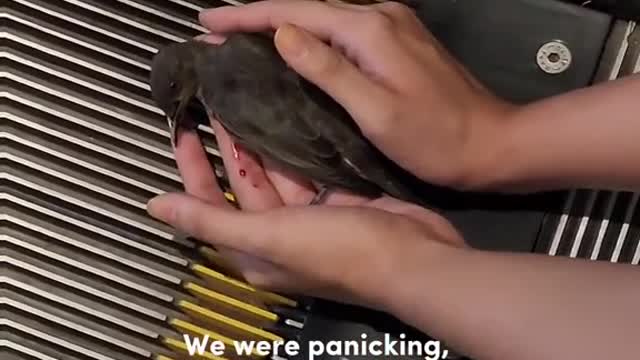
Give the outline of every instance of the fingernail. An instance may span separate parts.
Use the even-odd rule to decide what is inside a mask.
[[[210,8],[208,9],[204,9],[200,11],[198,15],[198,19],[200,23],[203,23],[203,18],[208,16],[208,14],[210,14],[212,10],[215,10],[215,8],[211,9]]]
[[[226,5],[222,6],[214,7],[204,9],[199,12],[199,19],[202,19],[202,17],[205,17],[215,13],[222,13],[230,9],[233,11],[233,8],[237,8],[239,6],[233,5]]]
[[[175,201],[170,201],[171,194],[163,194],[150,199],[147,203],[147,211],[152,217],[160,219],[162,221],[168,222],[172,222],[175,217],[175,212],[172,205]]]
[[[158,204],[161,203],[162,199],[162,195],[160,195],[150,199],[147,203],[147,210],[150,215],[155,217],[157,215],[158,209]]]
[[[300,57],[306,54],[308,50],[307,44],[309,40],[307,36],[302,31],[291,25],[285,24],[276,30],[275,39],[276,44],[281,52],[291,57]]]
[[[211,8],[208,8],[204,9],[199,12],[199,16],[206,16],[212,13],[217,12],[218,12],[221,7],[215,7]]]
[[[226,40],[226,38],[219,34],[209,33],[207,34],[202,34],[195,37],[194,36],[194,40],[199,41],[206,42],[215,45],[219,45],[223,44]]]

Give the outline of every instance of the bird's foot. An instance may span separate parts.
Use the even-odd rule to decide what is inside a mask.
[[[177,230],[175,230],[172,240],[173,241],[177,243],[181,243],[189,241],[190,238],[192,238],[190,234]]]
[[[315,196],[309,203],[309,205],[318,205],[323,203],[326,199],[330,193],[330,189],[326,186],[321,186],[317,194]]]

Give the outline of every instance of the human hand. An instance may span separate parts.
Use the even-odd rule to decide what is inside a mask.
[[[215,120],[212,124],[234,194],[242,210],[237,210],[225,199],[197,135],[190,132],[183,132],[179,140],[180,146],[175,150],[176,160],[188,194],[166,194],[150,201],[148,209],[151,215],[186,233],[211,244],[222,250],[248,282],[260,288],[288,293],[298,293],[381,309],[386,308],[390,289],[379,287],[387,279],[397,284],[397,277],[412,267],[436,261],[449,250],[465,246],[461,237],[443,218],[423,208],[387,197],[368,199],[344,193],[331,193],[323,206],[305,206],[316,194],[315,188],[309,183],[293,175],[277,169],[267,161],[263,161],[236,147],[222,127]]]
[[[492,173],[491,168],[499,162],[497,154],[501,152],[498,139],[505,133],[497,129],[512,106],[494,97],[444,49],[407,7],[391,2],[368,6],[310,1],[281,0],[277,1],[261,1],[237,7],[223,7],[205,11],[200,16],[201,23],[215,33],[227,33],[241,31],[268,31],[276,29],[275,43],[283,57],[293,69],[328,93],[352,115],[365,135],[384,153],[407,170],[429,182],[461,189],[470,188],[485,181],[481,178]]]

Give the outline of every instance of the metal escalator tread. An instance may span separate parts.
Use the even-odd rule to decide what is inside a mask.
[[[107,0],[10,0],[0,5],[0,214],[0,355],[4,359],[89,360],[180,359],[185,357],[184,332],[227,342],[246,339],[281,339],[282,316],[271,311],[273,304],[297,307],[296,301],[274,294],[263,292],[225,273],[225,264],[219,262],[215,251],[189,239],[175,240],[171,228],[149,217],[145,210],[148,199],[158,194],[183,189],[174,161],[164,114],[151,102],[148,81],[152,56],[162,46],[206,32],[197,22],[197,13],[204,8],[223,5],[220,1],[190,0]],[[211,128],[199,129],[212,162],[221,176],[223,167]],[[222,359],[208,353],[201,358]],[[293,329],[282,329],[282,334],[291,334]],[[229,352],[224,358],[238,357]]]

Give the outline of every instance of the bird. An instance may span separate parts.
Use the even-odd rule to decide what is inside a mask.
[[[223,44],[212,44],[200,39],[192,39],[167,45],[158,51],[152,61],[150,80],[152,98],[167,116],[173,146],[178,147],[178,131],[193,131],[200,124],[208,124],[211,118],[216,119],[232,138],[235,144],[263,158],[268,158],[284,168],[319,184],[319,191],[310,204],[320,204],[333,190],[342,189],[371,199],[386,194],[395,198],[427,206],[429,199],[424,199],[424,191],[417,191],[416,185],[423,183],[386,156],[365,137],[355,121],[344,108],[326,93],[291,69],[277,51],[272,37],[263,33],[247,33],[239,32],[228,35]],[[428,191],[430,195],[436,196],[437,192]]]

